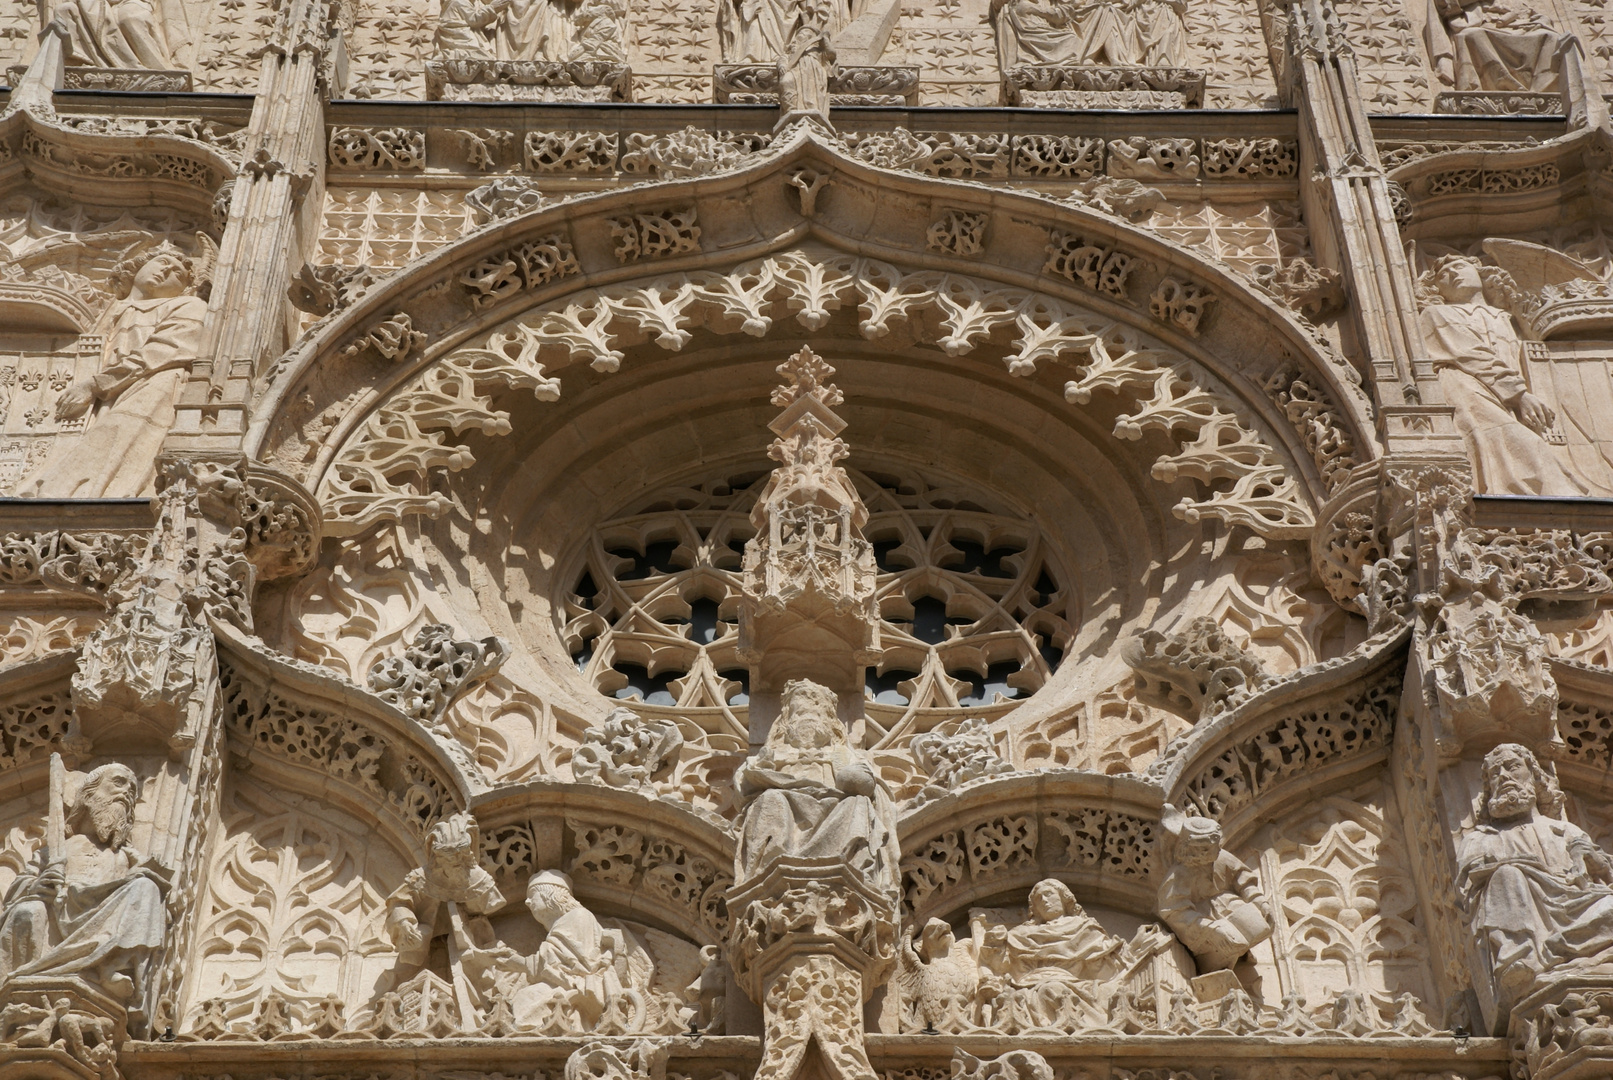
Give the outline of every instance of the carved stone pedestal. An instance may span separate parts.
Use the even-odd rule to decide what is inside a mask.
[[[763,1008],[765,1052],[756,1080],[785,1080],[802,1074],[848,1080],[870,1080],[874,1075],[863,1045],[862,1006],[894,966],[897,917],[893,905],[840,860],[784,858],[728,896],[733,920],[729,954],[737,982]],[[815,1040],[821,1059],[813,1064],[805,1059]]]
[[[831,106],[916,106],[918,101],[919,67],[883,66],[836,66],[829,76]],[[714,67],[714,100],[718,103],[751,104],[776,104],[778,100],[778,70],[773,64],[733,64]]]
[[[1515,1059],[1525,1062],[1530,1080],[1591,1080],[1613,1076],[1613,966],[1607,966],[1543,981],[1513,1009],[1508,1033]]]
[[[54,1080],[58,1077],[80,1080],[115,1080],[117,1052],[127,1037],[127,1012],[121,1004],[80,978],[18,977],[0,984],[0,1078],[16,1077],[31,1080]]]
[[[1005,104],[1030,108],[1055,108],[1147,110],[1201,108],[1204,102],[1205,72],[1179,68],[1103,67],[1068,65],[1026,65],[1004,71],[1002,95]]]
[[[626,64],[597,61],[499,61],[470,59],[430,60],[426,65],[427,97],[432,100],[467,101],[601,102],[630,102],[632,98],[632,71]]]

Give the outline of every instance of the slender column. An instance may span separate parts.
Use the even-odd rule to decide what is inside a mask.
[[[198,362],[182,395],[168,449],[177,454],[229,454],[237,451],[246,426],[245,408],[252,380],[291,343],[297,317],[286,296],[290,281],[316,237],[324,182],[324,99],[341,47],[339,31],[329,24],[329,5],[321,0],[288,0],[264,51],[260,85],[249,127],[243,166],[233,189]]]

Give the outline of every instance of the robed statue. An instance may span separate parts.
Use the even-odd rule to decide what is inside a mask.
[[[780,857],[841,859],[879,893],[893,897],[899,894],[899,855],[893,802],[866,754],[851,747],[836,710],[836,695],[826,687],[805,679],[785,683],[781,711],[760,751],[736,770],[733,781],[743,805],[735,867],[737,886],[763,873]]]
[[[17,877],[5,896],[4,914],[0,918],[0,982],[19,977],[81,978],[125,1006],[132,1007],[155,953],[163,947],[166,934],[165,896],[171,884],[170,871],[144,856],[128,842],[140,785],[133,771],[121,763],[104,764],[90,772],[69,805],[63,805],[60,758],[54,759],[46,842],[30,870]]]

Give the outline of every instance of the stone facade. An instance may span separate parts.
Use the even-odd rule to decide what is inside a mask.
[[[1604,15],[1590,2],[1108,0],[699,0],[0,0],[0,656],[0,1077],[59,1080],[1568,1080],[1613,1076],[1613,253],[1601,218],[1613,195]]]

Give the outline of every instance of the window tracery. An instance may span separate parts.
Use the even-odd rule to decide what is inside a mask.
[[[998,715],[1041,688],[1059,667],[1079,621],[1077,583],[1034,520],[969,485],[914,470],[899,474],[849,470],[871,513],[865,532],[876,553],[882,656],[869,670],[865,689],[870,722],[888,731],[921,710]],[[629,513],[595,527],[557,607],[564,614],[560,635],[585,679],[605,695],[654,707],[718,710],[731,719],[748,704],[748,672],[738,657],[739,574],[745,542],[755,534],[748,515],[766,475],[761,469],[733,473],[648,495]]]

